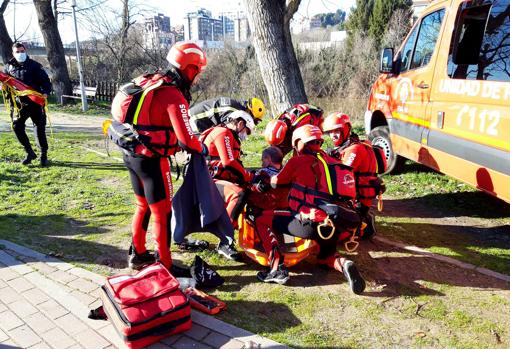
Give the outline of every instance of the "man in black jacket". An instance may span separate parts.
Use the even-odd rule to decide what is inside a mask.
[[[47,157],[48,145],[45,129],[46,125],[46,115],[43,107],[32,101],[26,96],[20,96],[15,100],[19,109],[19,113],[13,121],[13,128],[17,138],[25,150],[27,154],[21,164],[28,165],[37,157],[31,145],[28,137],[25,131],[25,124],[28,118],[33,121],[35,138],[41,152],[40,162],[41,166],[48,166],[48,161]],[[13,43],[12,50],[14,58],[8,61],[3,71],[29,86],[36,91],[41,93],[46,97],[51,91],[51,83],[47,74],[43,69],[41,64],[28,57],[25,46],[21,43]]]

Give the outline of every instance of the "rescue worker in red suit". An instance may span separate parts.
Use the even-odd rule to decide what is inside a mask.
[[[237,227],[237,219],[245,204],[245,191],[244,186],[252,181],[253,174],[245,169],[240,158],[241,154],[241,142],[245,140],[253,131],[255,126],[253,119],[249,114],[241,110],[237,110],[229,114],[228,120],[225,124],[219,125],[208,129],[200,136],[200,140],[205,144],[209,151],[208,164],[210,174],[224,200],[227,212],[234,227]],[[217,249],[219,253],[230,259],[240,259],[237,253],[233,255],[235,251],[231,245],[231,250],[225,249]]]
[[[296,104],[268,123],[265,130],[265,138],[268,143],[273,146],[276,146],[282,150],[284,156],[292,150],[291,138],[293,131],[302,126],[307,124],[317,126],[319,126],[322,121],[323,111],[321,108],[308,104]]]
[[[250,192],[247,199],[247,213],[255,216],[259,215],[262,211],[267,210],[284,209],[288,208],[288,198],[289,187],[270,188],[268,181],[269,178],[278,174],[282,168],[283,154],[279,148],[271,146],[263,150],[261,158],[262,166],[261,168],[254,172],[254,176],[250,188]]]
[[[345,165],[352,167],[356,180],[358,208],[363,220],[367,225],[364,230],[362,238],[367,239],[376,234],[375,219],[373,215],[370,211],[373,201],[378,195],[384,191],[384,184],[377,174],[382,173],[386,170],[385,162],[382,169],[378,169],[378,165],[374,149],[370,143],[365,141],[361,141],[355,133],[351,132],[352,128],[351,122],[349,116],[338,111],[327,116],[322,123],[322,129],[324,133],[330,136],[335,147],[330,151],[330,155],[338,159]],[[381,159],[386,160],[382,155]]]
[[[169,236],[171,212],[171,205],[173,190],[171,178],[169,158],[141,144],[135,147],[134,154],[124,150],[124,162],[128,170],[136,199],[136,208],[132,223],[133,240],[129,252],[128,265],[134,269],[139,269],[146,265],[158,260],[175,274],[179,269],[172,265]],[[165,155],[174,154],[178,147],[188,151],[206,154],[208,149],[192,134],[188,119],[188,104],[190,100],[189,90],[198,74],[205,68],[207,63],[205,54],[199,46],[190,42],[177,42],[170,50],[167,56],[170,66],[165,76],[172,79],[176,84],[162,86],[154,90],[154,94],[151,99],[148,113],[140,113],[136,127],[146,136],[150,137],[152,133],[164,131],[169,135],[166,139],[177,139],[174,144],[158,145],[154,143],[154,147],[166,147]],[[153,233],[156,250],[155,254],[150,253],[146,248],[146,236],[150,215],[154,218]]]
[[[351,206],[351,202],[355,195],[354,176],[348,167],[344,166],[337,160],[327,155],[321,148],[323,142],[321,130],[317,126],[305,125],[294,131],[292,138],[292,143],[297,155],[290,159],[278,175],[271,177],[270,184],[274,188],[280,185],[291,185],[289,196],[289,203],[290,211],[274,211],[270,214],[264,214],[258,217],[255,222],[256,230],[261,238],[265,251],[269,255],[270,267],[268,271],[258,273],[257,277],[260,281],[267,282],[285,283],[290,278],[283,265],[283,256],[280,251],[275,233],[282,233],[287,232],[292,235],[317,241],[320,249],[317,259],[318,263],[342,272],[348,281],[351,289],[357,295],[364,291],[365,283],[353,262],[339,256],[336,250],[337,241],[341,232],[347,229],[353,230],[358,228],[361,222],[359,215]]]

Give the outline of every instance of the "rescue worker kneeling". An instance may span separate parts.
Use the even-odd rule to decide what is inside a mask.
[[[374,199],[382,194],[385,190],[384,182],[378,176],[386,171],[387,166],[385,157],[381,148],[372,146],[368,141],[361,141],[355,133],[351,132],[352,128],[350,117],[342,113],[336,112],[327,116],[324,120],[321,126],[324,133],[330,136],[335,147],[330,151],[330,155],[339,160],[345,165],[352,167],[356,179],[357,199],[357,208],[360,213],[363,220],[366,224],[362,238],[367,239],[376,234],[375,219],[374,215],[370,211]]]
[[[249,134],[251,134],[255,126],[253,119],[248,113],[239,110],[231,113],[225,124],[213,127],[207,130],[201,135],[200,139],[207,147],[209,151],[208,164],[210,174],[224,200],[227,212],[234,227],[237,227],[237,219],[243,208],[245,203],[245,190],[243,186],[251,181],[253,175],[249,171],[245,169],[240,159],[241,151],[241,141],[245,140]],[[230,246],[220,246],[217,252],[232,260],[235,252],[236,260],[238,256],[233,244]]]
[[[356,195],[354,177],[349,167],[344,166],[337,160],[327,155],[321,148],[323,141],[321,130],[317,126],[305,125],[294,131],[291,142],[297,155],[290,159],[278,175],[271,177],[270,182],[272,187],[290,184],[289,201],[290,211],[275,211],[271,214],[264,214],[256,219],[256,226],[257,232],[263,241],[264,248],[270,257],[270,271],[257,273],[258,279],[265,282],[285,283],[289,278],[288,273],[283,266],[283,258],[274,232],[287,232],[292,235],[317,241],[320,249],[317,259],[319,263],[335,269],[343,273],[348,281],[351,289],[356,295],[363,292],[365,288],[365,283],[353,262],[339,256],[336,250],[338,238],[343,231],[357,229],[361,223],[359,215],[351,206],[350,202]]]

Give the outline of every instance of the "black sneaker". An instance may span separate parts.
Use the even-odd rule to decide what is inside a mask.
[[[261,271],[257,273],[257,279],[263,282],[268,283],[276,283],[282,285],[286,283],[289,279],[290,277],[288,271],[284,269],[277,269],[279,270],[265,271]]]
[[[348,282],[352,292],[358,295],[364,291],[366,285],[364,280],[357,269],[355,265],[352,261],[348,260],[343,263],[342,270],[344,275]]]
[[[178,248],[182,251],[202,251],[208,249],[209,245],[210,244],[206,241],[202,240],[197,240],[189,238],[187,238],[181,243],[177,244]]]
[[[28,165],[29,164],[38,157],[37,156],[34,151],[29,153],[28,152],[25,158],[21,163],[24,165]]]
[[[364,220],[365,223],[367,224],[363,231],[362,241],[363,240],[367,240],[371,239],[375,236],[377,232],[375,224],[375,217],[372,213],[368,213]]]
[[[138,254],[134,248],[132,244],[129,249],[128,262],[128,267],[134,270],[139,270],[148,265],[152,264],[156,262],[156,259],[153,253],[147,251],[141,254]]]
[[[43,167],[45,167],[49,165],[49,161],[48,160],[47,155],[46,153],[42,153],[40,159],[40,165]]]
[[[242,259],[241,255],[236,249],[234,243],[229,244],[231,245],[218,245],[217,252],[219,254],[230,260],[239,261]]]

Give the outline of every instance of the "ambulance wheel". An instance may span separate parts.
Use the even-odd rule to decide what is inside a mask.
[[[391,144],[389,126],[380,126],[371,130],[371,131],[368,137],[372,144],[381,147],[384,151],[385,156],[387,161],[387,170],[384,174],[392,173],[393,174],[397,173],[402,170],[404,164],[406,160],[405,158],[394,153]]]

